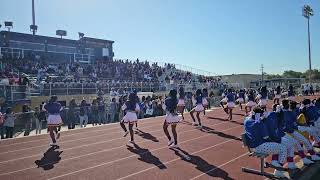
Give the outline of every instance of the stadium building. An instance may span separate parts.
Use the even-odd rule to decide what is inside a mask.
[[[71,62],[92,63],[98,60],[112,60],[114,56],[113,47],[114,41],[92,38],[80,36],[79,40],[65,39],[61,38],[44,36],[21,33],[16,32],[4,31],[0,31],[0,58],[9,59],[21,59],[25,58],[30,59],[42,59],[51,62],[59,63],[60,62]]]

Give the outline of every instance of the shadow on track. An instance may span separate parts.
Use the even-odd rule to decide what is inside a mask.
[[[147,133],[139,129],[137,129],[136,132],[136,134],[145,139],[150,140],[154,142],[159,142],[159,141],[156,137],[149,133]]]
[[[186,162],[190,163],[196,166],[195,168],[204,173],[214,178],[221,178],[227,180],[233,180],[233,179],[229,177],[228,173],[222,169],[209,163],[199,156],[193,155],[185,151],[180,148],[175,148],[171,150],[173,150],[177,156],[181,157],[182,160]]]
[[[209,127],[205,126],[203,126],[201,130],[203,132],[209,133],[211,134],[215,134],[221,137],[229,139],[233,139],[238,141],[242,141],[241,138],[237,137],[232,135],[226,134],[222,132],[217,131]]]
[[[167,167],[161,162],[159,158],[155,156],[147,149],[142,148],[140,147],[136,144],[134,144],[133,147],[129,146],[127,146],[127,149],[131,152],[139,156],[139,160],[149,164],[153,164],[159,168],[160,169],[166,169]]]
[[[227,119],[220,118],[214,117],[208,117],[208,119],[218,120],[221,121],[228,122],[240,125],[245,125],[243,123],[232,120],[231,121]]]
[[[38,168],[40,167],[44,169],[45,170],[49,170],[54,168],[54,164],[58,164],[61,159],[61,157],[60,156],[63,151],[59,151],[59,146],[52,146],[45,152],[43,156],[40,160],[36,160],[35,163],[38,167]]]

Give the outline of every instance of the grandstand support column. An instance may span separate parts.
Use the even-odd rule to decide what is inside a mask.
[[[49,83],[49,94],[51,98],[52,95],[52,83]]]
[[[84,94],[84,90],[83,83],[81,84],[82,88],[81,93]]]
[[[67,89],[66,87],[67,91],[66,95],[69,95],[69,84],[67,84]]]

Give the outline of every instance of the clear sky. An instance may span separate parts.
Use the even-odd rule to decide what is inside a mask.
[[[84,32],[86,36],[114,40],[114,50],[116,58],[136,59],[175,63],[185,65],[219,74],[260,73],[260,65],[264,64],[266,73],[280,73],[285,70],[305,71],[308,67],[307,30],[307,21],[302,15],[302,6],[307,3],[312,6],[315,14],[311,20],[311,32],[313,68],[320,69],[320,0],[315,0],[36,0],[36,23],[39,27],[38,34],[43,35],[55,36],[55,29],[63,29],[68,31],[67,38],[78,39],[78,32]],[[14,31],[30,33],[29,28],[31,21],[31,0],[1,0],[0,11],[0,22],[10,20],[14,22]]]

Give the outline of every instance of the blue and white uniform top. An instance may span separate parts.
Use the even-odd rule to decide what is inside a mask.
[[[226,96],[226,98],[228,103],[231,102],[235,102],[235,97],[234,93],[228,93]]]
[[[284,125],[283,130],[288,133],[292,133],[296,130],[298,130],[296,119],[296,113],[292,111],[284,110],[283,111]]]
[[[126,101],[128,102],[124,103],[122,107],[121,107],[123,111],[126,111],[126,113],[121,122],[128,123],[132,123],[138,121],[137,115],[137,111],[138,112],[140,111],[140,107],[138,103],[133,103],[129,101]]]
[[[267,94],[268,96],[267,91],[261,91],[259,95],[260,95],[260,99],[265,99],[263,100],[267,99]]]
[[[267,129],[263,122],[255,120],[250,117],[247,117],[244,122],[244,128],[245,134],[247,138],[248,142],[248,146],[251,148],[255,148],[266,142],[268,142],[264,139],[269,136],[268,133]]]
[[[238,94],[238,98],[240,98],[245,99],[245,95],[244,92],[239,92]]]
[[[44,108],[48,113],[49,115],[47,119],[47,125],[50,126],[57,126],[62,124],[62,119],[60,115],[60,110],[61,112],[62,108],[61,104],[57,102],[52,102],[54,103],[49,103],[44,106]]]
[[[166,117],[165,119],[166,123],[170,124],[175,123],[176,123],[180,122],[181,119],[180,118],[176,112],[178,103],[177,100],[170,97],[166,98],[164,105],[163,106],[163,107],[166,111]]]
[[[198,96],[196,96],[195,101],[196,106],[195,107],[195,111],[200,112],[204,111],[203,101],[203,97],[200,95]]]
[[[253,101],[254,103],[255,99],[253,94],[249,94],[248,97],[248,101]]]
[[[269,137],[274,141],[279,143],[280,142],[282,137],[285,136],[285,133],[283,129],[284,127],[284,121],[283,121],[279,118],[277,113],[275,112],[270,112],[268,116],[267,117],[266,121],[264,121],[266,127],[268,131]]]

